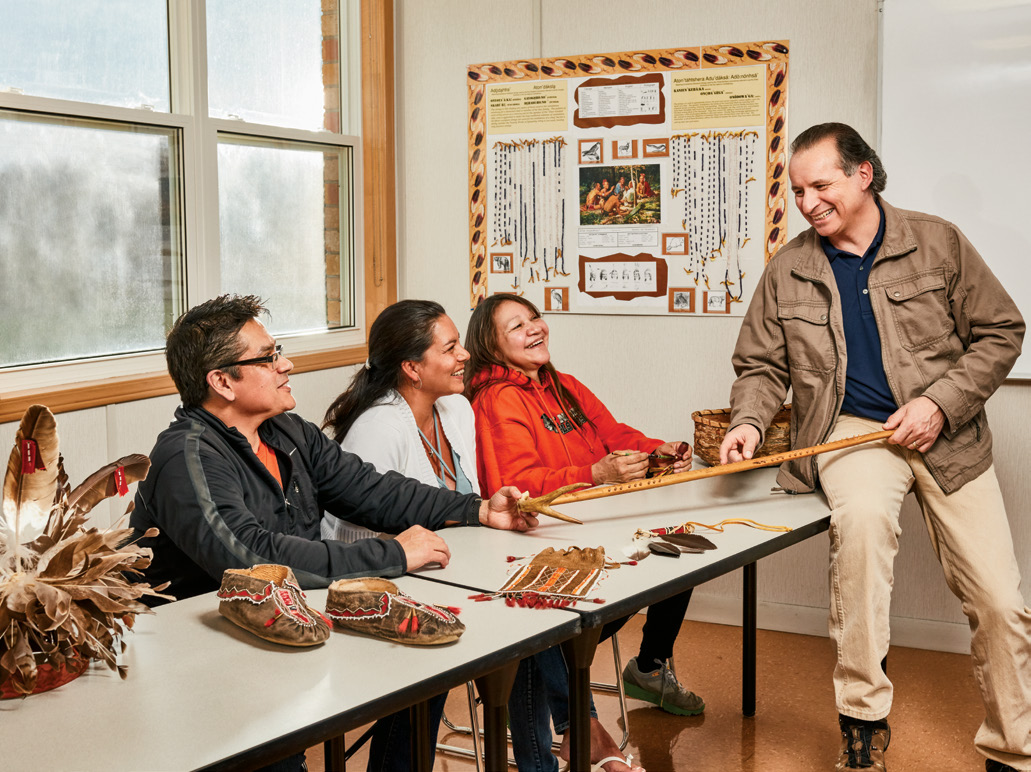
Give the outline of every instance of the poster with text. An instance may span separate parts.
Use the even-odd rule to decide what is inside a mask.
[[[548,312],[695,316],[743,314],[764,266],[785,240],[788,41],[763,42],[478,64],[468,67],[469,109],[470,298],[473,307],[489,294],[508,292],[523,295]]]

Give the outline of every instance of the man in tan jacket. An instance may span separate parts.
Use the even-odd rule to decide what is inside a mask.
[[[821,485],[831,506],[830,629],[837,651],[834,683],[842,737],[838,769],[883,769],[890,733],[887,720],[893,689],[882,665],[889,647],[889,611],[901,505],[908,490],[915,492],[950,589],[960,598],[972,631],[971,653],[987,716],[974,740],[990,771],[1031,768],[1031,612],[1025,607],[1006,514],[992,463],[992,439],[983,408],[1018,358],[1025,325],[1012,299],[956,226],[933,216],[893,208],[880,197],[887,178],[876,152],[849,126],[831,123],[811,127],[795,140],[788,172],[798,209],[812,227],[788,243],[768,264],[742,325],[733,360],[738,377],[733,386],[731,427],[721,447],[722,463],[751,457],[778,407],[792,389],[792,447],[801,447],[884,429],[895,430],[888,440],[784,464],[777,479],[788,492],[806,493]]]

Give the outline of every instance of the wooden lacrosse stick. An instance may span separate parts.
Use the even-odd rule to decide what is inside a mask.
[[[569,492],[570,486],[559,489],[538,499],[526,500],[527,509],[520,501],[520,511],[538,511],[527,508],[534,502],[546,500],[546,504],[561,504],[607,497],[712,477],[732,474],[761,467],[778,465],[786,461],[807,457],[871,442],[890,437],[895,430],[882,430],[877,432],[846,438],[832,442],[783,452],[760,458],[755,458],[707,468],[670,474],[660,477],[607,486],[598,486],[573,493]],[[557,512],[549,506],[550,514],[557,516]]]
[[[556,499],[574,490],[590,486],[588,483],[575,483],[560,488],[537,498],[528,498],[526,494],[516,503],[520,512],[546,515],[557,519],[576,524],[584,524],[580,520],[563,514],[551,508],[550,504]]]

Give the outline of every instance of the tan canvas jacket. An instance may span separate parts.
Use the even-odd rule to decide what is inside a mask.
[[[925,455],[927,466],[943,491],[953,492],[991,466],[992,441],[983,406],[1001,384],[1019,355],[1025,324],[1015,304],[965,236],[951,223],[930,215],[896,209],[881,200],[885,216],[884,240],[870,271],[868,287],[882,346],[883,366],[895,400],[900,406],[923,394],[938,404],[946,415],[945,429]],[[731,393],[731,426],[750,423],[763,432],[791,388],[791,447],[810,446],[825,441],[839,412],[844,394],[847,357],[840,300],[834,275],[814,230],[810,228],[783,247],[767,266],[744,319],[732,361],[738,376]],[[777,482],[788,491],[809,492],[817,485],[816,458],[812,457],[783,464]]]

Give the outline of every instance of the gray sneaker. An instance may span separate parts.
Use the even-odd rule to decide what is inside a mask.
[[[627,696],[653,703],[663,710],[672,714],[690,716],[701,714],[704,710],[704,701],[698,696],[681,685],[665,663],[660,666],[658,670],[645,674],[639,670],[636,657],[629,660],[622,674],[625,691]]]

